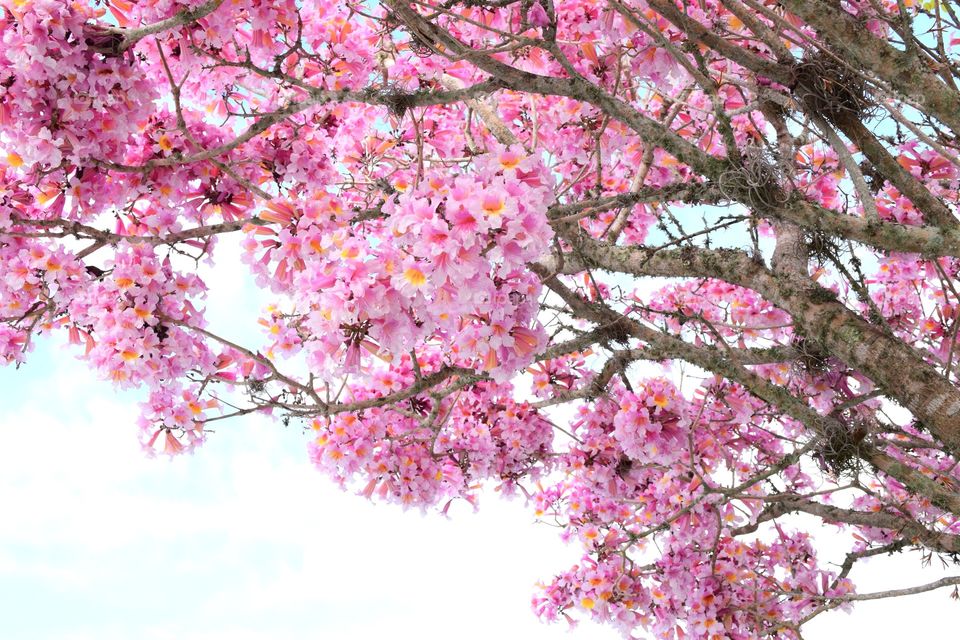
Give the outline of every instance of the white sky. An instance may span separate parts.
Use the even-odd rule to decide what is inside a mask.
[[[491,496],[478,516],[467,508],[453,509],[449,520],[371,503],[340,491],[310,467],[300,432],[256,419],[225,424],[201,453],[172,461],[144,459],[134,438],[135,407],[125,398],[112,398],[83,384],[85,369],[68,359],[42,382],[36,370],[22,370],[30,382],[17,384],[5,370],[2,380],[6,401],[0,425],[0,506],[0,637],[9,640],[52,638],[179,638],[370,638],[393,637],[443,638],[486,639],[509,630],[528,638],[555,638],[562,629],[537,624],[528,607],[535,580],[575,560],[575,550],[561,545],[552,529],[532,526],[532,514],[519,503],[506,503]],[[58,356],[51,350],[38,360],[37,366],[52,364]],[[578,638],[615,637],[592,629]]]
[[[532,640],[613,640],[618,634],[585,621],[571,634],[566,624],[540,625],[529,607],[535,584],[577,561],[579,549],[561,544],[555,529],[533,523],[532,511],[518,500],[507,502],[488,494],[476,515],[465,505],[454,506],[448,519],[370,502],[340,491],[310,466],[301,430],[256,417],[217,423],[217,433],[194,455],[172,460],[143,458],[135,436],[136,396],[118,393],[94,378],[59,342],[44,341],[21,370],[0,369],[0,640],[255,640],[345,639],[487,640],[499,637]],[[907,599],[860,604],[854,614],[830,613],[808,627],[807,640],[845,638],[898,639],[923,632],[931,638],[955,638],[960,606],[943,591]],[[256,337],[252,317],[261,301],[250,299],[251,284],[239,266],[209,280],[215,290],[210,301],[211,328],[236,337]],[[920,570],[916,555],[893,560],[881,559],[853,573],[864,592],[935,580],[941,573]]]

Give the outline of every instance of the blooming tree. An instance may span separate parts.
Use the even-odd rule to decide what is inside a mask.
[[[960,583],[951,578],[881,593],[859,592],[848,575],[857,561],[909,549],[948,559],[960,558],[960,231],[957,208],[960,173],[960,6],[952,0],[133,0],[0,0],[0,265],[0,361],[21,364],[39,336],[60,336],[103,380],[144,391],[140,432],[146,449],[175,455],[201,444],[213,421],[257,411],[306,425],[315,466],[370,499],[444,509],[456,498],[474,502],[482,484],[525,495],[542,517],[584,548],[583,560],[543,585],[533,604],[542,618],[589,618],[660,638],[799,638],[805,621],[859,599],[903,595]],[[264,297],[263,342],[244,345],[204,321],[205,283],[194,271],[226,242],[238,242]],[[818,543],[831,536],[846,545],[846,556],[830,558]]]

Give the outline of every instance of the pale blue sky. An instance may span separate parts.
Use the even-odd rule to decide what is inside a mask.
[[[81,366],[46,347],[21,372],[0,372],[5,403],[0,423],[0,507],[0,637],[9,640],[88,638],[381,638],[481,638],[522,632],[524,638],[557,638],[564,628],[538,625],[528,607],[535,580],[575,560],[576,550],[562,546],[551,528],[532,525],[532,514],[520,502],[506,503],[490,495],[477,516],[466,506],[453,510],[450,520],[371,503],[340,491],[310,467],[300,431],[255,419],[229,423],[196,455],[171,461],[143,459],[135,439],[133,404],[129,398],[91,390]],[[579,638],[611,638],[615,635],[595,628]]]

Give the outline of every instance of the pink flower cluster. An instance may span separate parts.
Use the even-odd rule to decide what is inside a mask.
[[[818,564],[809,536],[777,526],[772,535],[744,541],[731,535],[734,529],[756,522],[765,495],[760,484],[749,487],[752,499],[730,502],[715,488],[730,470],[746,481],[760,461],[747,461],[751,451],[764,451],[769,460],[782,455],[780,441],[772,431],[781,427],[765,420],[763,406],[739,387],[715,380],[700,388],[690,401],[664,379],[651,379],[633,391],[619,390],[620,406],[604,399],[582,408],[573,424],[578,442],[560,460],[567,469],[567,480],[544,488],[533,496],[539,517],[564,526],[565,537],[579,540],[586,552],[582,562],[552,579],[533,600],[536,613],[547,620],[581,615],[616,626],[628,634],[641,627],[662,638],[680,638],[746,640],[764,632],[776,634],[784,624],[801,619],[817,607],[825,596],[843,596],[853,585]],[[791,466],[783,477],[792,478],[792,489],[801,492],[813,487],[809,477],[797,466]],[[657,419],[669,424],[665,437]]]
[[[631,460],[644,464],[651,463],[668,465],[680,458],[686,448],[690,416],[686,415],[685,402],[673,385],[662,379],[644,380],[644,388],[636,392],[625,391],[620,397],[620,409],[613,421],[614,427],[613,435],[624,452]]]
[[[333,197],[321,195],[303,210],[275,203],[261,217],[285,224],[279,232],[263,227],[251,227],[246,240],[247,259],[264,282],[270,282],[276,291],[298,291],[297,310],[271,328],[276,353],[305,349],[308,362],[315,370],[355,372],[374,354],[384,358],[396,357],[429,340],[443,344],[452,364],[470,367],[503,380],[528,364],[546,341],[535,314],[539,307],[540,282],[524,265],[538,258],[548,247],[552,234],[546,220],[546,208],[551,202],[550,179],[541,163],[517,150],[506,148],[473,159],[471,171],[449,177],[433,172],[414,186],[397,184],[398,193],[381,206],[385,219],[369,220],[366,236],[359,234],[351,224],[352,215]]]
[[[27,2],[4,1],[4,16],[0,21],[0,126],[7,138],[8,164],[22,170],[37,168],[56,170],[64,162],[80,166],[90,159],[116,158],[125,147],[129,137],[137,132],[144,113],[159,96],[157,86],[142,75],[130,55],[113,55],[109,45],[118,43],[116,36],[103,35],[90,23],[98,13],[86,3],[70,3],[57,0],[39,0]]]
[[[437,353],[430,357],[420,358],[416,370],[409,356],[400,357],[391,365],[371,375],[372,385],[355,387],[356,402],[373,405],[367,409],[314,420],[312,425],[316,435],[311,447],[311,456],[316,465],[345,486],[366,483],[361,494],[408,506],[424,507],[448,499],[460,497],[473,501],[482,480],[494,479],[510,491],[518,479],[535,477],[548,467],[553,433],[551,425],[533,408],[512,398],[512,387],[507,383],[484,382],[473,384],[440,396],[435,393],[413,395],[402,401],[382,407],[376,405],[383,390],[396,392],[414,385],[418,374],[427,376],[438,372],[443,365]]]

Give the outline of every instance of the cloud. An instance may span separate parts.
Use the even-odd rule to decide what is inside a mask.
[[[108,387],[90,382],[81,363],[63,358],[46,377],[15,378],[26,371],[0,370],[0,385],[14,388],[0,417],[0,501],[5,511],[0,523],[0,635],[6,640],[147,638],[189,640],[395,637],[400,629],[416,629],[420,640],[447,638],[453,632],[463,640],[507,633],[528,638],[614,638],[612,630],[586,627],[570,637],[563,626],[540,626],[528,607],[534,583],[576,560],[577,550],[561,545],[553,529],[531,526],[532,515],[520,502],[504,503],[488,495],[478,515],[467,505],[454,509],[450,520],[371,503],[338,489],[310,466],[300,431],[257,419],[230,421],[195,455],[170,461],[143,458],[135,437],[135,407],[130,398],[110,396]],[[58,358],[52,344],[38,347],[38,365]]]

